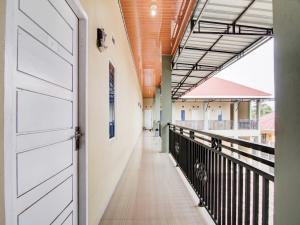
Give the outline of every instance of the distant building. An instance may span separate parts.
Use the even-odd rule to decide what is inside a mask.
[[[270,113],[261,117],[260,120],[261,139],[261,141],[264,145],[265,144],[273,146],[275,145],[275,112],[271,112],[273,113]]]
[[[260,123],[259,124],[260,112],[260,105],[262,101],[269,100],[272,98],[271,94],[252,88],[229,81],[213,77],[187,94],[181,99],[173,102],[173,123],[197,129],[204,130],[235,138],[240,138],[253,141],[260,142],[261,138]],[[255,119],[251,120],[251,101],[258,105],[256,112]]]

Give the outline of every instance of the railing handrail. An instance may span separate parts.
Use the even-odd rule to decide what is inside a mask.
[[[191,128],[185,127],[178,125],[170,123],[169,122],[169,126],[171,126],[187,130],[192,131],[199,134],[208,136],[214,138],[223,140],[227,142],[231,142],[231,143],[239,145],[244,147],[263,152],[269,154],[274,155],[275,153],[275,148],[272,147],[267,145],[255,143],[249,141],[238,139],[231,138],[229,137],[223,136],[216,134],[204,131],[196,130]]]

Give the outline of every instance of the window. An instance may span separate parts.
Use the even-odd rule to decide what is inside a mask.
[[[181,110],[181,121],[185,121],[185,110]]]
[[[109,136],[110,140],[111,138],[115,137],[115,69],[111,63],[109,65]]]
[[[222,115],[222,110],[221,106],[219,106],[218,113],[218,121],[222,121],[223,118],[222,117],[223,113]]]

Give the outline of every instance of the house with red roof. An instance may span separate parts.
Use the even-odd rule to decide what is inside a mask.
[[[261,117],[260,120],[261,139],[261,141],[264,145],[265,144],[273,146],[275,145],[275,112],[272,112]]]
[[[261,102],[274,99],[270,93],[269,93],[216,77],[213,77],[192,90],[180,99],[174,102],[173,103],[173,122],[182,125],[219,134],[236,138],[241,138],[260,142],[261,138],[260,129],[260,108]],[[257,105],[255,119],[251,119],[251,105]]]

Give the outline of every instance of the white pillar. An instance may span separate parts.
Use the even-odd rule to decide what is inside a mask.
[[[155,97],[154,99],[153,116],[154,129],[158,128],[158,121],[160,121],[161,120],[160,115],[160,96],[161,98],[160,93],[161,93],[160,88],[156,88]]]
[[[261,110],[261,102],[262,101],[258,100],[256,102],[256,119],[257,125],[257,129],[260,133],[260,124]],[[259,134],[257,137],[257,142],[260,143],[261,143],[261,134]]]
[[[203,107],[204,107],[203,112],[204,110],[204,119],[203,117],[204,123],[204,130],[209,130],[209,126],[208,115],[208,108],[209,104],[208,102],[204,102]]]
[[[176,119],[176,115],[175,117],[176,113],[176,102],[172,102],[172,123],[175,123]]]
[[[300,198],[299,189],[300,191],[300,152],[299,150],[300,136],[299,128],[300,124],[300,78],[299,74],[300,68],[299,58],[300,54],[300,31],[299,27],[300,15],[300,0],[277,0],[273,1],[274,15],[275,51],[275,77],[276,115],[275,119],[276,123],[276,142],[275,178],[275,225],[295,225],[299,224],[300,218],[299,208]]]
[[[238,112],[239,108],[239,102],[234,102],[233,109],[233,118],[234,116],[233,121],[233,128],[234,130],[238,130],[238,120],[239,110]]]
[[[262,101],[258,100],[256,102],[256,115],[257,129],[260,130],[260,121],[261,111],[260,113],[261,109],[261,102]]]

